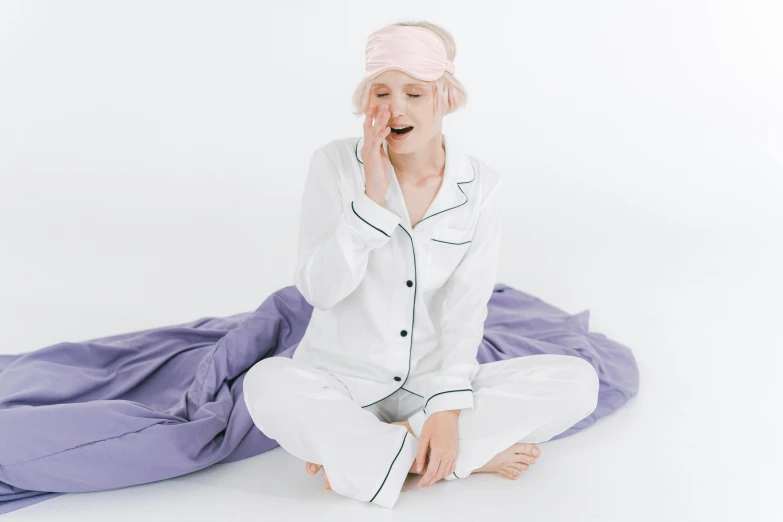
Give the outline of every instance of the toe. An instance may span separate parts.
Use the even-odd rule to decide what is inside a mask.
[[[514,460],[515,462],[524,463],[530,465],[534,464],[536,462],[536,458],[528,454],[520,453],[514,455]]]
[[[512,480],[516,479],[518,477],[519,471],[512,468],[506,467],[501,470],[504,476]]]
[[[541,451],[539,447],[535,444],[531,444],[532,448],[531,449],[531,453],[534,457],[538,457],[541,455]]]
[[[535,444],[531,443],[517,443],[515,449],[515,453],[524,453],[532,455],[536,455],[535,454],[534,450],[538,450],[538,448]]]
[[[536,444],[528,443],[518,443],[515,449],[515,453],[520,454],[524,454],[533,457],[534,459],[539,457],[541,453],[540,450]]]
[[[509,464],[507,467],[511,469],[512,471],[516,470],[519,474],[525,471],[530,468],[527,464],[514,462],[514,463]]]

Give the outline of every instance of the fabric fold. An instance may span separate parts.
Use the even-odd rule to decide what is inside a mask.
[[[20,355],[0,355],[0,514],[9,512],[70,492],[99,491],[158,481],[196,471],[211,465],[245,459],[278,446],[255,427],[242,399],[244,373],[259,360],[270,356],[291,357],[303,336],[313,309],[293,285],[272,293],[256,310],[223,317],[208,317],[181,324],[148,329],[80,342],[62,342]],[[631,349],[605,336],[588,330],[589,310],[573,316],[528,294],[498,282],[493,290],[477,359],[479,363],[543,353],[558,353],[582,357],[595,367],[600,379],[599,402],[593,413],[555,438],[571,435],[618,409],[638,392],[639,374]]]

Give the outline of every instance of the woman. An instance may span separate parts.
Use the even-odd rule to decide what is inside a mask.
[[[484,163],[460,151],[458,144],[442,135],[442,117],[466,103],[464,88],[453,76],[455,48],[450,34],[432,23],[397,23],[370,34],[366,47],[366,74],[353,97],[358,113],[365,115],[363,137],[332,140],[313,153],[303,196],[295,284],[314,309],[306,331],[291,359],[280,357],[263,358],[248,371],[244,383],[245,402],[256,426],[290,453],[306,461],[306,469],[312,476],[323,466],[326,487],[348,497],[393,508],[408,473],[420,473],[419,487],[480,472],[493,472],[512,479],[535,462],[541,451],[536,444],[559,434],[590,414],[598,403],[598,375],[591,364],[576,356],[545,354],[510,359],[479,365],[476,358],[497,273],[501,236],[501,176]]]

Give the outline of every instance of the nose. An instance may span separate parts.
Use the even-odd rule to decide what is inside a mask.
[[[389,108],[391,118],[396,118],[401,116],[405,114],[405,110],[407,102],[404,98],[405,95],[403,93],[403,98],[395,96],[388,103],[388,110]]]
[[[398,121],[404,118],[405,111],[401,109],[398,104],[393,104],[389,107],[390,121]]]

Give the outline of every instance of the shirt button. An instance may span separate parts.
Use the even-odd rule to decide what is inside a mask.
[[[410,280],[408,280],[407,283],[406,283],[408,287],[412,287],[413,286],[413,282]]]
[[[407,335],[407,331],[406,330],[402,330],[400,333],[401,336],[404,337]]]
[[[394,378],[395,381],[401,381],[401,378],[396,376]]]

